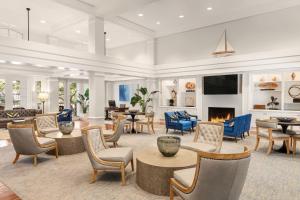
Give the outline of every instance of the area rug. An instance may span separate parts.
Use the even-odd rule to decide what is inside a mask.
[[[6,140],[10,139],[10,137],[7,129],[0,129],[0,140]]]
[[[120,173],[105,173],[98,176],[97,182],[93,184],[89,184],[90,177],[92,169],[86,153],[84,153],[68,156],[60,156],[57,160],[52,156],[44,154],[38,157],[38,164],[35,168],[32,164],[32,158],[21,156],[16,165],[12,165],[12,161],[15,155],[13,147],[10,145],[4,148],[0,148],[0,180],[7,185],[24,200],[34,200],[38,199],[47,200],[109,200],[166,200],[170,198],[149,194],[138,187],[135,182],[135,173],[132,173],[129,166],[127,170],[127,186],[120,186]],[[252,157],[248,174],[244,188],[241,195],[241,200],[280,200],[284,199],[293,200],[299,199],[300,178],[300,151],[296,157],[289,156],[275,152],[268,156],[266,155],[268,142],[262,141],[258,151],[252,153]],[[119,142],[120,146],[131,146],[134,150],[134,154],[139,151],[145,148],[156,146],[156,140],[158,136],[165,135],[165,129],[156,130],[156,135],[144,134],[123,134]],[[224,141],[223,148],[234,149],[239,146],[246,145],[253,149],[255,141],[255,137],[251,136],[237,143],[233,141],[229,140]],[[179,135],[183,141],[191,141],[194,134],[188,134],[183,136]]]

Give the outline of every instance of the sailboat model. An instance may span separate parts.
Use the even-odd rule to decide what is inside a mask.
[[[227,35],[226,30],[225,30],[216,49],[212,54],[218,56],[227,56],[231,55],[235,52],[231,45],[230,44],[227,39]]]

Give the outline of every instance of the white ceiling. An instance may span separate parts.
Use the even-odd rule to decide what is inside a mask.
[[[105,17],[105,30],[108,34],[107,48],[111,48],[145,40],[149,39],[153,36],[162,36],[225,22],[251,16],[282,9],[289,7],[300,5],[300,0],[200,0],[42,0],[7,0],[1,4],[0,11],[0,25],[11,26],[20,31],[26,34],[27,26],[27,14],[25,8],[29,7],[32,9],[30,13],[31,19],[31,32],[36,34],[53,36],[74,42],[86,44],[88,40],[88,14],[94,14]],[[206,7],[212,7],[212,11],[207,11]],[[44,19],[47,23],[43,24],[39,21]],[[184,18],[179,18],[178,15],[184,15]],[[143,13],[142,17],[138,16],[139,13]],[[159,26],[155,23],[159,21]]]

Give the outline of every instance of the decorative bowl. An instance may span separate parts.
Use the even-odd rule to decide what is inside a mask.
[[[163,156],[167,157],[171,157],[176,155],[179,150],[180,146],[181,139],[179,137],[173,136],[162,136],[157,138],[157,145],[159,150]]]
[[[293,121],[297,119],[296,118],[290,117],[277,117],[277,120],[280,122],[287,122],[288,123]]]
[[[74,122],[72,121],[65,121],[63,122],[59,122],[59,124],[58,124],[60,132],[64,135],[72,134],[70,133],[73,131],[74,127]]]

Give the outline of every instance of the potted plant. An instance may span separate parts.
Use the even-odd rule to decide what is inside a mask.
[[[85,94],[78,94],[78,97],[77,102],[81,107],[83,114],[86,115],[88,111],[89,105],[89,89],[86,89],[84,93]]]
[[[131,99],[131,100],[130,104],[134,107],[137,104],[139,104],[142,110],[142,112],[146,112],[147,104],[153,100],[152,96],[158,92],[160,91],[153,91],[149,93],[147,88],[145,87],[140,87],[142,88],[138,88],[137,91]]]
[[[268,109],[273,110],[278,110],[278,108],[276,108],[279,104],[278,100],[277,102],[278,98],[276,98],[273,96],[270,97],[271,101],[268,103],[266,103],[268,104],[266,105],[271,107]]]

